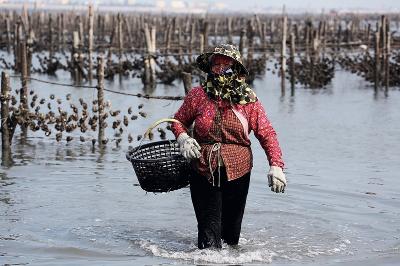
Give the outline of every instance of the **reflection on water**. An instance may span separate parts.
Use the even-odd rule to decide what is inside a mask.
[[[124,156],[128,146],[137,146],[139,142],[128,143],[125,138],[118,148],[111,140],[103,150],[90,142],[79,142],[79,134],[73,136],[78,141],[60,142],[30,131],[25,142],[17,133],[12,146],[14,166],[1,168],[0,176],[0,262],[12,264],[55,265],[89,265],[216,264],[296,264],[314,265],[342,263],[349,265],[394,265],[399,256],[400,213],[398,208],[400,180],[398,179],[400,152],[398,133],[400,129],[398,106],[400,95],[398,90],[390,91],[388,97],[380,90],[377,95],[360,78],[339,71],[331,85],[324,90],[296,89],[295,93],[282,94],[279,78],[267,72],[264,80],[256,80],[253,86],[277,132],[284,154],[289,185],[285,194],[279,195],[270,192],[266,183],[267,164],[265,156],[256,139],[252,137],[254,160],[252,178],[239,246],[235,248],[224,246],[222,250],[197,250],[196,245],[196,225],[188,188],[165,194],[146,193],[139,187],[131,165]],[[107,94],[106,98],[123,110],[143,104],[148,116],[131,122],[126,131],[136,136],[143,133],[153,121],[170,116],[178,109],[180,102],[150,100]],[[95,98],[93,91],[80,89],[44,87],[36,90],[40,97],[55,93],[61,95],[70,93],[77,99],[83,97],[89,101]],[[182,95],[183,88],[159,86],[152,92],[157,95]],[[123,79],[124,89],[137,94],[137,88]],[[115,81],[107,85],[114,90],[119,89]],[[97,138],[95,133],[86,139]]]

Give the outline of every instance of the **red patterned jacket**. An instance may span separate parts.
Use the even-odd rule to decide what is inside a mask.
[[[221,151],[222,159],[227,171],[228,180],[233,180],[244,175],[252,169],[252,157],[248,135],[252,130],[265,152],[270,166],[284,167],[284,163],[282,159],[282,153],[276,135],[275,131],[267,117],[264,109],[260,101],[243,105],[238,104],[231,107],[226,101],[216,101],[209,98],[206,94],[201,86],[193,88],[185,98],[183,103],[175,115],[174,118],[182,122],[188,129],[195,121],[194,134],[195,138],[200,144],[202,148],[202,157],[206,157],[212,146],[206,143],[210,138],[215,140],[214,135],[211,129],[215,129],[215,118],[218,110],[228,109],[233,111],[234,115],[226,115],[221,117],[230,120],[226,122],[222,119],[222,124],[233,125],[237,124],[242,125],[243,132],[236,137],[232,136],[231,141],[240,145],[232,146],[232,144],[222,142]],[[211,174],[209,170],[209,160],[206,158],[200,158],[195,165],[200,174],[204,175],[210,178]],[[172,131],[177,138],[183,132],[188,132],[180,123],[172,123]],[[217,166],[217,160],[213,158],[211,167],[214,172]],[[235,126],[229,127],[235,129]],[[248,150],[243,150],[243,147]]]

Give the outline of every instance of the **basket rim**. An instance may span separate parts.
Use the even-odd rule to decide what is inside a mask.
[[[175,138],[174,140],[166,140],[153,142],[142,145],[137,146],[130,150],[126,152],[126,159],[132,162],[140,161],[141,162],[155,162],[157,161],[164,160],[159,158],[151,159],[137,159],[131,158],[134,152],[138,151],[142,148],[146,148],[151,146],[169,143],[174,143],[176,142]],[[177,154],[175,155],[168,157],[168,159],[174,158],[172,159],[181,158],[185,158],[181,155],[179,154]]]

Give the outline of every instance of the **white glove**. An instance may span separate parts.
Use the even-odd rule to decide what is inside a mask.
[[[271,186],[271,191],[278,193],[282,192],[283,193],[287,184],[286,178],[284,172],[283,174],[282,168],[275,166],[271,166],[269,171],[268,174],[268,183],[270,188]]]
[[[202,157],[200,152],[201,148],[197,141],[193,138],[191,138],[188,134],[184,133],[182,133],[178,136],[177,141],[179,145],[181,154],[187,159],[189,160]]]

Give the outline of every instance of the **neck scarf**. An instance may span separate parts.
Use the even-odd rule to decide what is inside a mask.
[[[218,74],[209,73],[206,80],[201,85],[209,97],[213,99],[220,99],[225,100],[233,104],[239,104],[244,105],[253,102],[257,102],[257,97],[255,93],[246,82],[244,78],[240,78],[237,73],[230,74],[224,74],[216,75]]]

